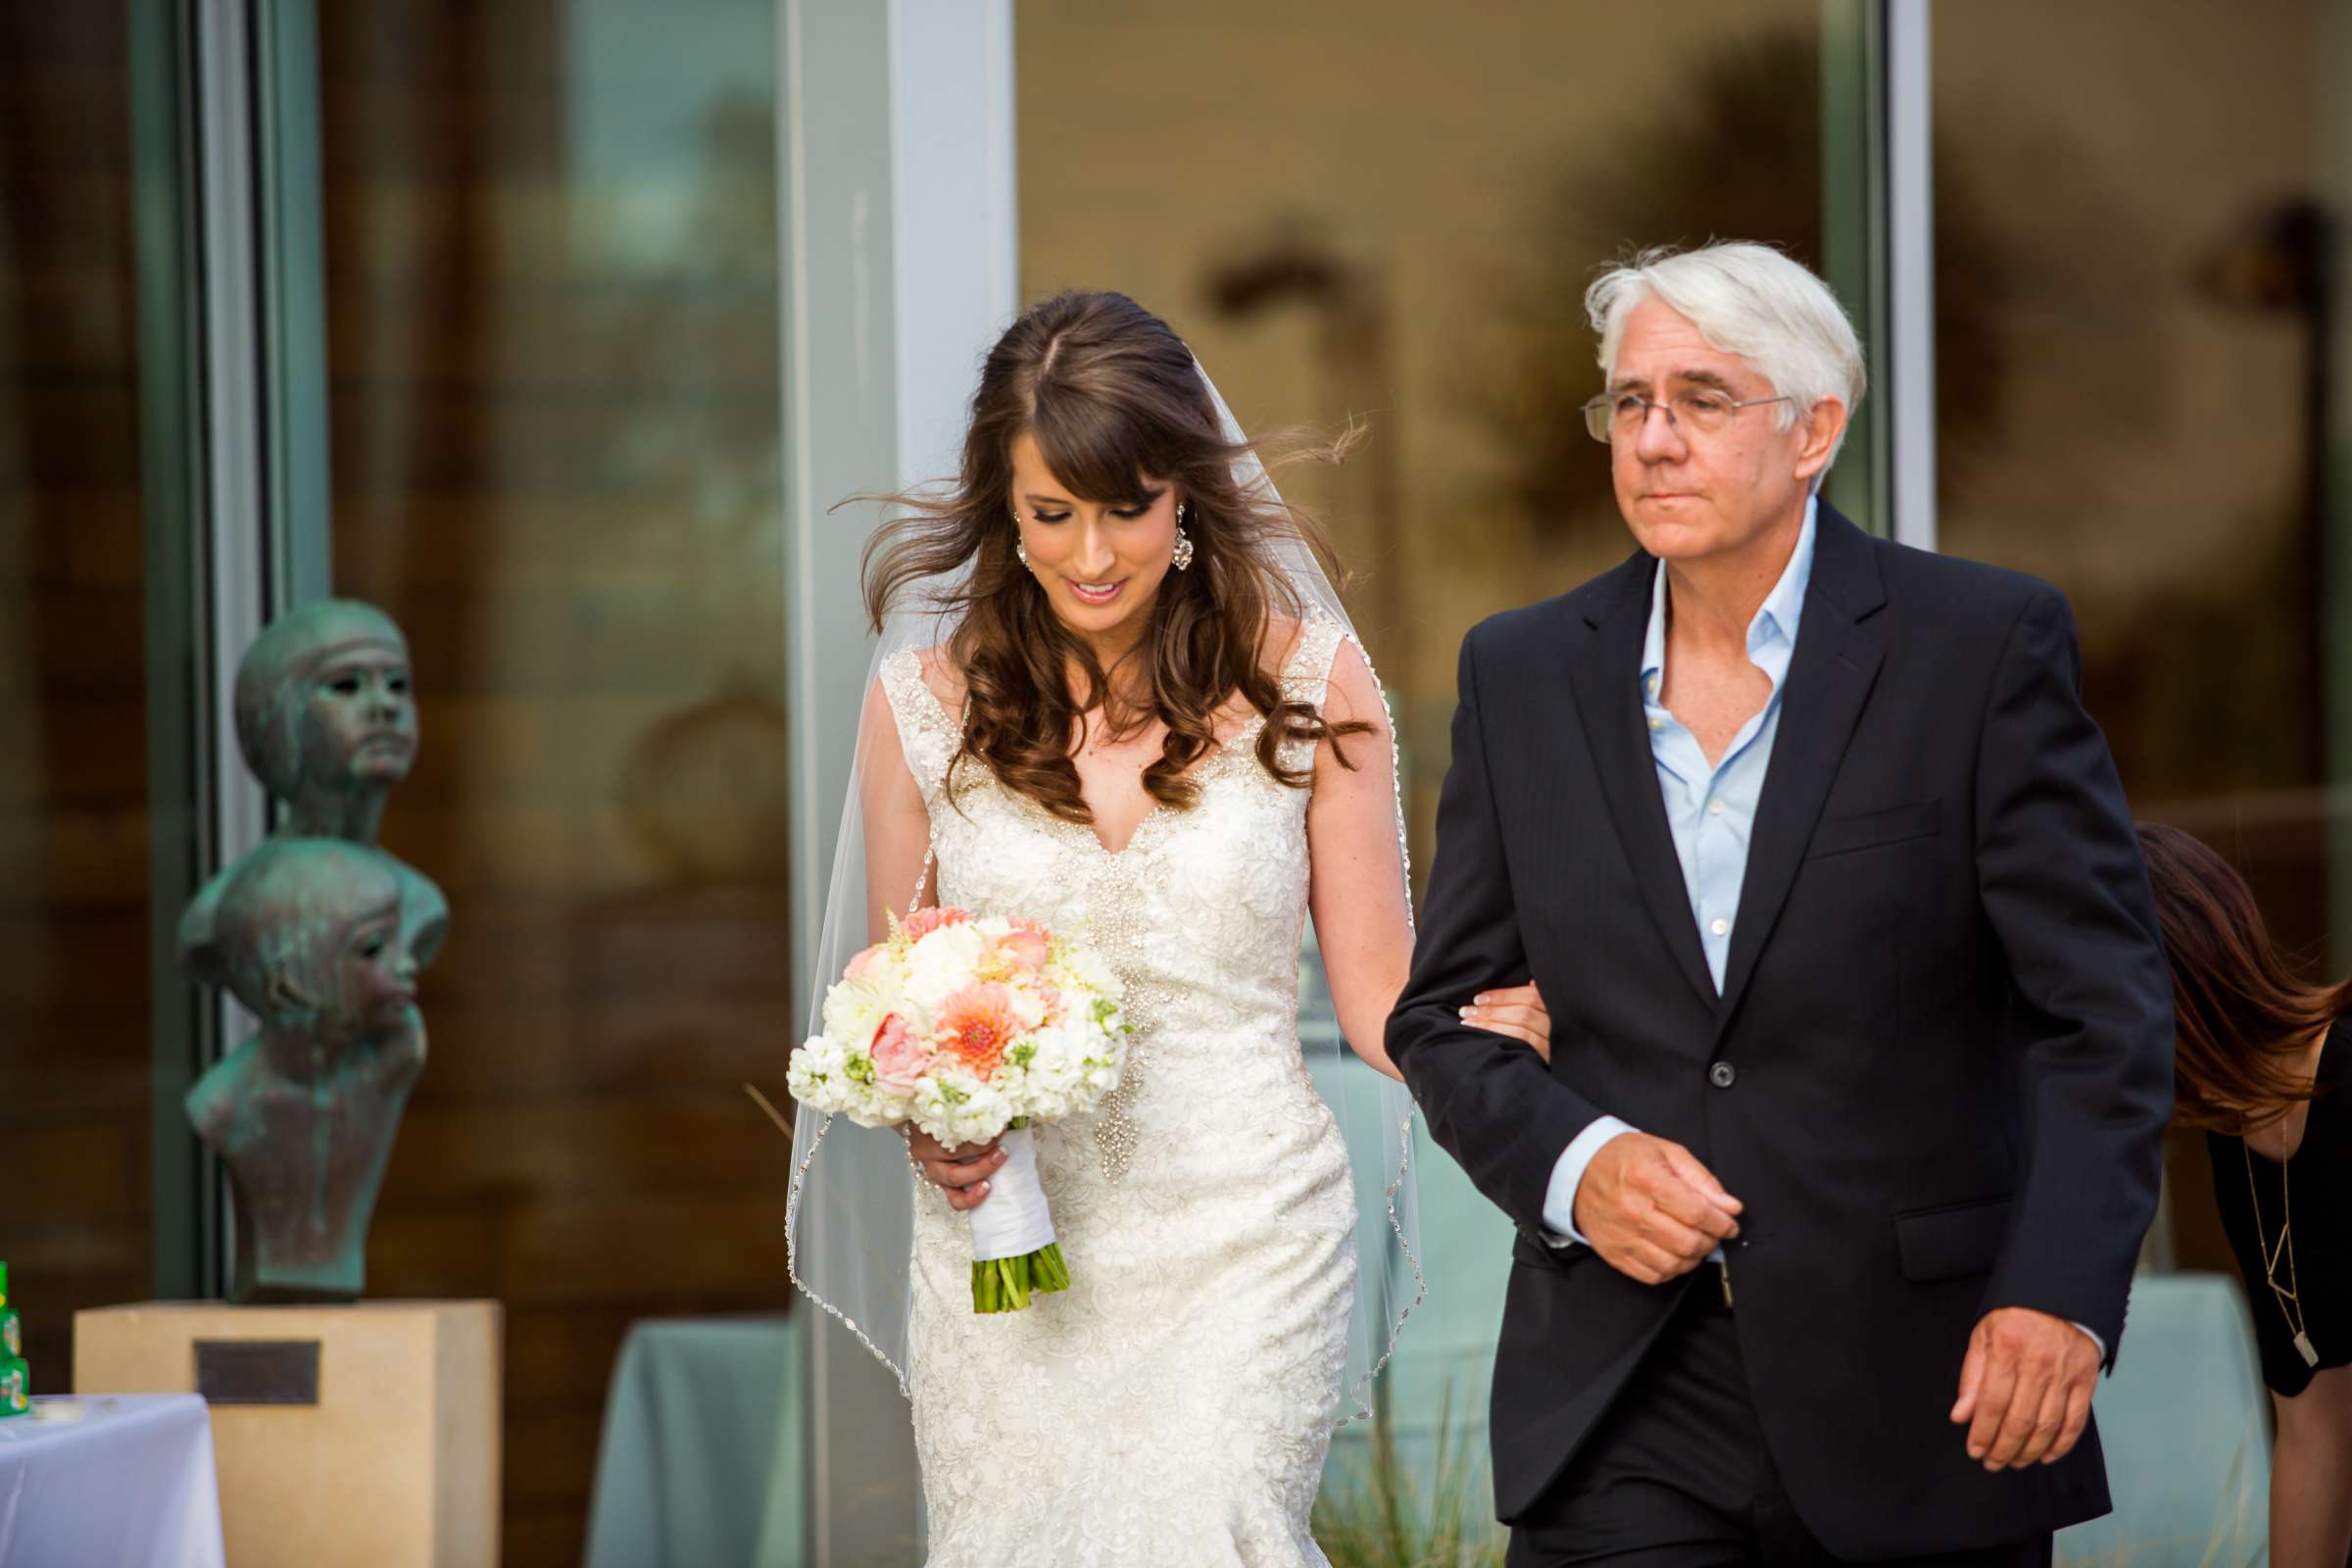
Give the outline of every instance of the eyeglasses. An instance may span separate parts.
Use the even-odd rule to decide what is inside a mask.
[[[1677,392],[1667,403],[1654,403],[1630,393],[1602,394],[1581,405],[1591,436],[1605,445],[1619,438],[1634,439],[1646,424],[1650,410],[1664,411],[1670,426],[1686,434],[1703,437],[1719,432],[1741,409],[1793,400],[1786,395],[1736,401],[1719,392],[1693,389]]]

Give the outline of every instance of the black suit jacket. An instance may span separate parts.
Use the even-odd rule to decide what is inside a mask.
[[[1746,1205],[1729,1260],[1744,1372],[1771,1454],[1802,1518],[1828,1548],[1855,1558],[1960,1550],[2017,1540],[2104,1512],[2109,1502],[2095,1429],[2061,1464],[1988,1476],[1947,1418],[1971,1329],[1989,1308],[2024,1305],[2086,1325],[2117,1348],[2136,1250],[2154,1210],[2172,1086],[2172,997],[2144,871],[2107,747],[2078,700],[2079,661],[2070,612],[2059,592],[2025,577],[1871,539],[1824,504],[1808,591],[1758,811],[1721,998],[1709,975],[1661,799],[1637,685],[1656,562],[1642,553],[1566,596],[1488,619],[1465,639],[1438,841],[1411,976],[1386,1039],[1437,1140],[1520,1228],[1498,1349],[1491,1420],[1497,1512],[1512,1519],[1559,1474],[1648,1348],[1684,1288],[1716,1288],[1713,1267],[1657,1288],[1639,1285],[1582,1247],[1557,1251],[1541,1241],[1543,1203],[1555,1161],[1578,1131],[1604,1112],[1690,1148]],[[1553,1060],[1461,1026],[1456,1011],[1477,990],[1533,976],[1553,1012]]]

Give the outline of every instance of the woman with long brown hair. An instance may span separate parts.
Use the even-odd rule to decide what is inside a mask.
[[[2278,951],[2245,881],[2221,854],[2180,829],[2144,823],[2139,832],[2176,987],[2176,1127],[2205,1129],[2221,1216],[2250,1296],[2263,1370],[2278,1420],[2270,1507],[2271,1562],[2280,1568],[2341,1568],[2352,1555],[2352,1114],[2343,1102],[2352,1067],[2352,982],[2321,986],[2299,979]]]
[[[1120,975],[1135,1034],[1120,1086],[1102,1114],[1035,1129],[1036,1165],[1074,1285],[1014,1313],[974,1314],[967,1210],[986,1201],[1003,1150],[947,1150],[909,1128],[904,1145],[802,1113],[793,1210],[795,1277],[899,1374],[911,1403],[935,1568],[1010,1563],[1321,1564],[1307,1520],[1343,1397],[1362,1394],[1421,1292],[1409,1195],[1410,1105],[1381,1045],[1413,941],[1390,725],[1377,681],[1321,564],[1330,558],[1310,520],[1284,504],[1183,341],[1159,318],[1117,293],[1048,300],[1014,322],[986,358],[956,483],[911,496],[866,554],[866,606],[881,639],[819,962],[820,979],[912,901],[1033,920],[1088,937]],[[1341,1031],[1359,1059],[1308,1062],[1298,1030],[1300,934],[1310,912]],[[1478,999],[1470,1021],[1543,1047],[1549,1020],[1529,986]],[[1351,1162],[1348,1128],[1370,1146]]]

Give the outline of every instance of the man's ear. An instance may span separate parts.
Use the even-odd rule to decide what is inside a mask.
[[[1849,412],[1842,401],[1834,397],[1819,399],[1803,416],[1806,424],[1794,470],[1795,478],[1810,482],[1826,468],[1839,436],[1845,429]]]

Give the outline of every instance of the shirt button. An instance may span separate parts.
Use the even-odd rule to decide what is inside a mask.
[[[1729,921],[1722,917],[1717,917],[1710,924],[1709,930],[1715,935],[1720,936],[1726,935],[1730,928]]]
[[[1708,803],[1707,809],[1710,814],[1721,815],[1726,808],[1723,800],[1717,799]]]
[[[1647,727],[1653,732],[1661,731],[1664,726],[1664,720],[1653,717],[1647,720]]]
[[[1719,1089],[1728,1089],[1736,1083],[1737,1073],[1735,1067],[1728,1061],[1718,1060],[1711,1065],[1708,1073],[1709,1081]]]

